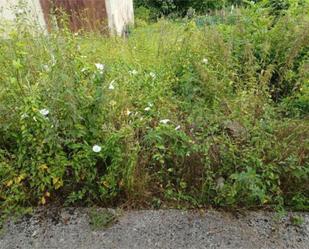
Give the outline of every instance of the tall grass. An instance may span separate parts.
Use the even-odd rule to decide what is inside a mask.
[[[52,204],[71,205],[125,205],[154,207],[184,205],[197,206],[210,205],[232,207],[290,206],[296,209],[308,210],[308,126],[306,97],[308,93],[308,30],[308,16],[301,12],[280,18],[274,26],[272,17],[265,12],[254,10],[243,10],[236,24],[220,24],[198,28],[194,21],[175,23],[163,20],[155,24],[132,30],[128,39],[86,33],[82,35],[73,34],[64,29],[45,35],[34,35],[24,22],[9,34],[9,38],[0,40],[0,206],[6,212],[23,207]]]

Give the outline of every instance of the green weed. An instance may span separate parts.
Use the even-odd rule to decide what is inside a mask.
[[[73,34],[64,28],[46,35],[39,35],[25,22],[18,22],[16,28],[0,40],[0,207],[8,213],[27,207],[57,203],[65,205],[91,205],[112,206],[123,204],[133,207],[170,206],[188,205],[193,207],[207,205],[230,207],[289,207],[299,210],[308,210],[309,165],[308,160],[308,110],[306,106],[308,78],[308,14],[304,8],[288,9],[284,15],[276,17],[276,23],[268,8],[254,5],[249,8],[240,10],[236,21],[211,25],[199,25],[193,20],[174,22],[167,20],[133,29],[129,38],[107,37],[94,33]]]

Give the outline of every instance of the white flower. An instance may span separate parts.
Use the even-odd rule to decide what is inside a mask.
[[[154,79],[156,78],[156,74],[153,72],[152,71],[149,75]]]
[[[148,111],[152,110],[151,109],[150,107],[147,107],[143,110]]]
[[[126,115],[129,116],[133,113],[128,109],[126,111]]]
[[[138,71],[134,69],[134,70],[129,71],[130,74],[133,75],[137,75],[138,73]]]
[[[25,11],[23,9],[19,9],[16,11],[16,15],[20,15],[25,14]]]
[[[49,67],[46,63],[44,66],[43,64],[43,68],[45,71],[49,71]]]
[[[26,113],[23,113],[21,116],[22,119],[28,118],[30,116]]]
[[[181,127],[179,124],[175,129],[176,131],[180,129]]]
[[[95,63],[96,68],[100,71],[101,71],[101,73],[104,71],[105,65],[100,63]]]
[[[160,120],[161,125],[162,124],[166,124],[170,122],[170,120],[168,119],[162,119],[164,120]]]
[[[114,90],[115,88],[114,83],[115,83],[114,79],[110,84],[109,86],[109,90]]]
[[[217,188],[222,189],[224,187],[225,179],[223,177],[219,177],[216,181],[217,183]]]
[[[92,149],[94,151],[92,152],[98,153],[102,150],[101,146],[97,145],[94,145]]]
[[[116,101],[112,100],[109,102],[111,106],[114,106],[118,103]]]
[[[52,66],[55,66],[57,62],[57,61],[54,55],[52,54],[51,53],[51,58]]]
[[[205,58],[202,60],[203,63],[207,65],[209,61],[207,60],[209,59]]]
[[[47,109],[42,109],[39,111],[41,115],[46,116],[49,114],[49,110]]]

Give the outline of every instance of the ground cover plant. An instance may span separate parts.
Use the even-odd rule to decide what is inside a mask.
[[[262,4],[253,5],[236,11],[232,21],[202,24],[195,18],[176,21],[164,20],[132,29],[128,38],[109,37],[87,33],[73,34],[64,28],[46,35],[33,34],[33,28],[21,16],[16,28],[0,38],[0,204],[2,214],[40,205],[96,205],[105,206],[126,205],[132,207],[173,207],[180,206],[199,207],[208,205],[232,208],[288,207],[297,210],[309,210],[308,116],[309,106],[309,21],[308,8],[295,4],[279,13]]]

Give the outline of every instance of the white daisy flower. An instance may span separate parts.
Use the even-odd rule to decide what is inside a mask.
[[[148,111],[152,110],[151,109],[150,107],[147,107],[143,110]]]
[[[207,60],[209,59],[205,58],[202,60],[203,63],[207,65],[209,61]]]
[[[105,65],[100,63],[95,63],[96,68],[100,71],[103,71],[105,67]]]
[[[43,68],[45,71],[49,71],[49,67],[46,63],[44,66],[43,64]]]
[[[162,119],[164,120],[160,120],[161,125],[162,124],[166,124],[170,122],[170,120],[168,119]]]
[[[23,113],[21,116],[22,119],[28,118],[30,116],[26,113]]]
[[[152,71],[149,75],[154,79],[156,78],[156,74],[153,72]]]
[[[16,12],[17,15],[21,15],[25,13],[24,10],[20,9],[19,8]]]
[[[52,54],[51,56],[52,66],[55,66],[57,62],[57,61],[54,55]]]
[[[46,116],[49,114],[49,110],[47,109],[42,109],[39,111],[41,115]]]
[[[97,145],[94,145],[92,149],[94,151],[92,152],[98,153],[102,150],[101,146]]]
[[[114,83],[115,83],[114,79],[110,84],[108,89],[110,90],[114,90],[115,88]]]
[[[138,73],[138,71],[134,69],[134,70],[129,71],[130,74],[133,75],[137,75]]]

